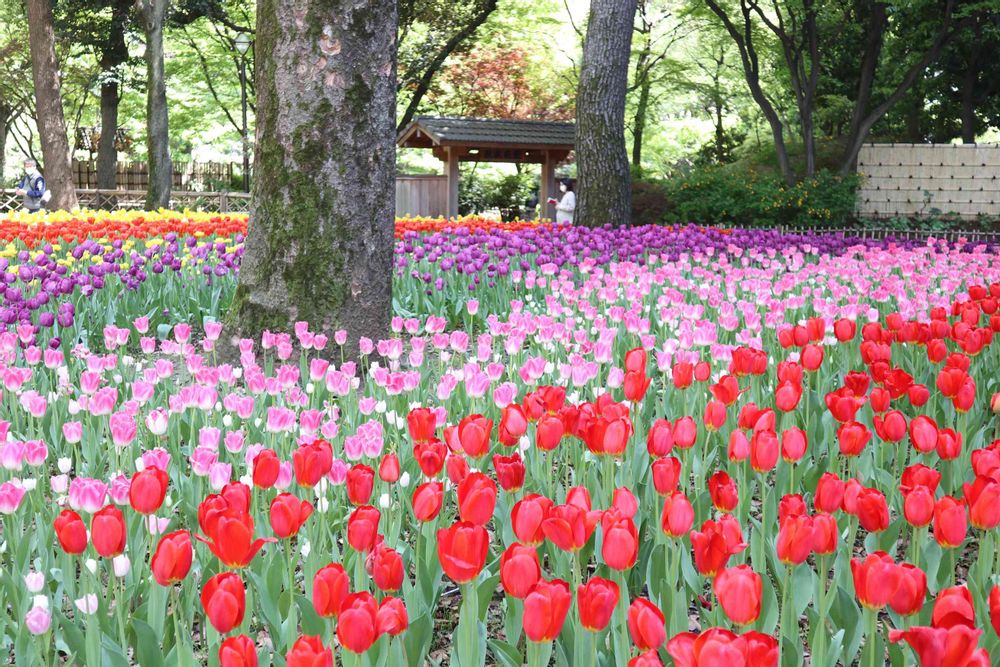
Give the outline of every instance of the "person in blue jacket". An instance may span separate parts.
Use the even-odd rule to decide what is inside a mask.
[[[30,213],[36,212],[40,210],[47,199],[46,194],[46,186],[44,178],[38,170],[35,160],[29,158],[24,161],[25,174],[16,190],[16,194],[23,197],[24,209]]]

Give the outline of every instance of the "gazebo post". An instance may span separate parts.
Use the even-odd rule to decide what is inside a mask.
[[[548,217],[547,214],[550,206],[547,201],[551,197],[555,196],[556,189],[554,184],[555,164],[551,151],[546,150],[543,155],[543,161],[541,166],[539,196],[540,212],[539,217],[543,218]]]
[[[458,153],[457,148],[449,145],[446,149],[447,153],[446,170],[447,176],[448,198],[447,215],[450,219],[459,215],[458,195],[459,193],[459,166]]]

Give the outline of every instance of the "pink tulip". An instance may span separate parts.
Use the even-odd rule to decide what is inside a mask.
[[[82,477],[76,477],[71,482],[69,488],[69,504],[72,509],[89,513],[95,513],[105,505],[109,486],[100,480]]]
[[[133,416],[123,411],[113,413],[109,419],[109,426],[113,443],[120,448],[128,446],[135,438],[137,434],[137,425]]]
[[[25,615],[25,626],[32,635],[40,635],[44,634],[50,629],[52,617],[50,612],[46,607],[40,606],[35,606]]]
[[[14,513],[19,507],[27,491],[18,483],[11,481],[0,484],[0,513],[7,515]]]
[[[76,444],[81,442],[83,429],[81,422],[66,422],[62,425],[62,429],[64,437],[69,444]]]

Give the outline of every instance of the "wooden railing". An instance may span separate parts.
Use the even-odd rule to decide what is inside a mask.
[[[249,211],[250,195],[242,192],[202,192],[172,191],[169,208],[176,210],[193,210],[209,212],[242,213]],[[97,210],[144,209],[146,192],[135,190],[101,190],[81,189],[76,191],[80,208]],[[0,190],[0,212],[20,210],[24,200],[11,189]]]

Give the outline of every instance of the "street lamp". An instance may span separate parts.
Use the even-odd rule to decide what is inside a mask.
[[[248,138],[247,101],[246,56],[253,42],[247,33],[239,33],[234,40],[233,47],[239,54],[239,64],[241,95],[242,123],[241,131],[243,166],[243,192],[249,192],[249,142]]]

